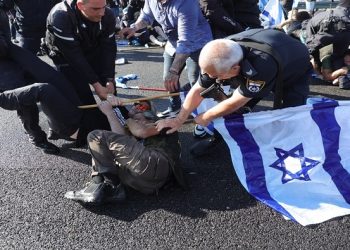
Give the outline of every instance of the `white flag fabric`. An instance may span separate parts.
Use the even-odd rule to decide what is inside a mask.
[[[269,0],[266,5],[264,9],[260,15],[260,17],[262,21],[262,26],[265,28],[273,28],[285,20],[283,10],[279,0]]]
[[[240,181],[249,193],[262,202],[278,211],[286,217],[303,225],[317,224],[335,217],[350,214],[350,101],[335,101],[329,100],[315,104],[277,110],[228,116],[214,120],[214,126],[220,133],[229,147],[232,161],[235,170]]]

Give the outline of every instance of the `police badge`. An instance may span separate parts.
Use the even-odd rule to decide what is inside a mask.
[[[259,92],[264,87],[265,83],[265,81],[263,81],[247,79],[246,87],[250,92],[255,93]]]

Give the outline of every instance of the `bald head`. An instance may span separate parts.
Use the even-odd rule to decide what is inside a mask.
[[[215,72],[216,74],[220,74],[228,72],[232,66],[236,65],[242,60],[243,56],[243,52],[239,44],[231,40],[225,39],[216,39],[206,44],[202,49],[199,58],[199,65],[204,72]]]

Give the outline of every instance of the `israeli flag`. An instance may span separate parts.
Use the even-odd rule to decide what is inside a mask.
[[[273,28],[277,25],[281,23],[285,20],[283,10],[279,0],[269,0],[266,5],[264,9],[260,15],[261,22],[263,27],[266,28]]]
[[[286,217],[305,226],[323,222],[332,218],[350,214],[350,101],[334,101],[329,99],[315,104],[270,111],[265,111],[240,115],[233,115],[214,120],[214,126],[220,133],[229,147],[233,166],[241,183],[249,193],[262,202],[281,213]]]
[[[268,1],[269,0],[259,0],[258,5],[261,13],[263,11]]]

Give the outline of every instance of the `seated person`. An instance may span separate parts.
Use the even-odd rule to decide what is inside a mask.
[[[334,85],[339,85],[340,88],[345,89],[350,89],[350,78],[349,74],[350,62],[350,49],[346,50],[343,56],[340,58],[336,56],[332,53],[332,45],[328,45],[320,50],[321,60],[321,73],[324,80],[330,82]]]
[[[300,11],[299,13],[298,9],[293,9],[290,13],[290,17],[277,26],[276,28],[281,29],[283,28],[287,34],[297,39],[300,39],[300,34],[302,27],[302,23],[306,20],[310,19],[312,16],[306,11]]]
[[[151,44],[157,45],[161,47],[163,47],[166,45],[167,37],[166,35],[159,24],[155,21],[152,25],[137,31],[133,37],[129,38],[130,44],[138,46],[144,46],[142,45],[149,46],[150,43]]]
[[[78,191],[70,191],[65,194],[66,198],[85,203],[92,204],[100,204],[106,202],[115,202],[124,200],[126,197],[123,185],[130,187],[145,194],[150,194],[155,193],[171,180],[175,179],[181,186],[186,187],[186,185],[181,167],[178,164],[181,149],[177,133],[169,135],[157,131],[154,123],[157,119],[156,113],[152,109],[150,102],[141,102],[134,105],[130,110],[128,114],[129,118],[125,122],[128,129],[123,126],[121,121],[114,112],[111,104],[107,101],[103,101],[99,105],[100,110],[106,115],[110,124],[112,131],[96,130],[88,134],[88,142],[90,151],[93,159],[92,174],[92,179],[85,188]],[[118,99],[119,105],[122,104]]]

